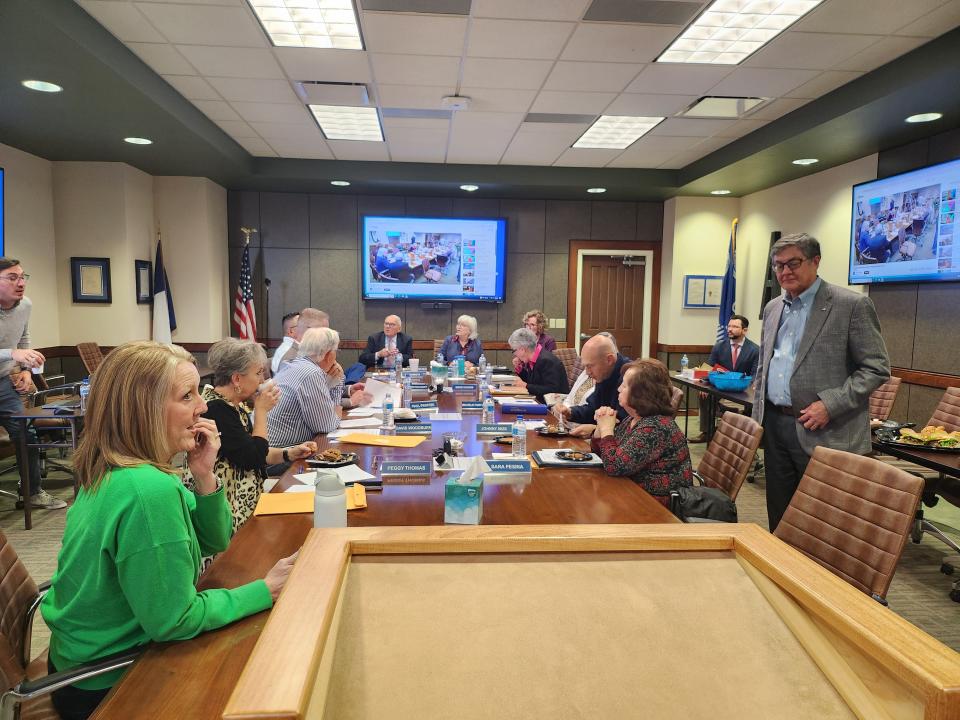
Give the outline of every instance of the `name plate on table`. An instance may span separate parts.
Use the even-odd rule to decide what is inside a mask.
[[[465,401],[461,403],[460,409],[461,413],[482,413],[483,409],[483,401]]]
[[[426,374],[427,370],[423,368],[419,368],[416,370],[404,370],[402,375],[406,378],[417,379],[422,378]]]
[[[396,435],[431,435],[433,430],[431,423],[402,423],[395,426]]]
[[[475,395],[477,392],[477,384],[461,383],[456,383],[452,385],[453,394],[466,394]]]
[[[506,459],[504,460],[488,460],[486,461],[491,473],[531,474],[531,464],[530,460],[524,459]]]
[[[410,386],[412,392],[429,392],[429,386],[424,383],[411,383]]]
[[[545,415],[549,412],[547,406],[542,404],[526,403],[503,403],[501,407],[502,412],[510,414],[537,415]]]
[[[417,401],[410,403],[410,409],[418,413],[425,411],[438,411],[438,403],[435,401]]]
[[[381,477],[408,477],[423,476],[430,477],[432,474],[432,461],[428,460],[418,461],[384,461],[381,466],[380,471]]]
[[[512,432],[512,425],[508,423],[501,423],[485,424],[481,423],[476,426],[476,435],[510,435]]]

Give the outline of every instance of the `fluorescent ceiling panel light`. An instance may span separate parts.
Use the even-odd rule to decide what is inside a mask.
[[[56,84],[44,81],[30,79],[22,81],[22,85],[28,89],[40,92],[51,93],[61,92],[63,88]]]
[[[703,118],[740,118],[767,102],[769,98],[749,97],[708,97],[701,98],[680,114],[681,116]]]
[[[346,187],[351,185],[350,181],[340,180],[334,180],[329,184],[339,187]]]
[[[588,194],[589,193],[596,194],[605,193],[607,189],[602,187],[593,187],[587,189]]]
[[[712,196],[713,195],[726,195],[731,194],[731,191],[726,189],[721,189],[719,190],[715,190],[711,191]]]
[[[325,137],[329,140],[346,140],[380,142],[384,140],[379,118],[376,108],[372,107],[360,107],[321,105],[314,105],[309,106]]]
[[[360,50],[364,49],[352,0],[248,0],[265,31],[275,46],[347,49]]]
[[[816,163],[820,161],[815,158],[803,158],[792,161],[792,164],[803,166],[811,165]]]
[[[127,137],[123,140],[129,144],[142,145],[148,145],[152,144],[152,140],[144,138],[138,137]]]
[[[598,149],[625,149],[665,119],[664,117],[646,117],[601,115],[580,137],[573,145],[574,148]]]
[[[906,122],[911,123],[921,123],[934,121],[942,118],[942,113],[934,112],[929,113],[923,113],[910,116],[906,118]]]
[[[823,0],[716,0],[690,24],[672,44],[657,58],[656,62],[717,64],[735,65],[761,48],[787,28],[819,5]]]
[[[479,189],[479,186],[471,184],[465,184],[460,186],[460,189],[469,192],[473,192]]]

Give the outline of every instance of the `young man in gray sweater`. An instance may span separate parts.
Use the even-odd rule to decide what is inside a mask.
[[[0,422],[6,429],[15,447],[18,461],[21,465],[26,460],[21,455],[19,440],[20,424],[9,415],[22,411],[23,402],[19,394],[35,390],[30,370],[44,365],[45,359],[40,352],[30,349],[28,326],[32,304],[24,295],[26,282],[29,278],[16,259],[0,257]],[[55,509],[66,507],[66,503],[52,496],[41,488],[39,451],[31,448],[28,452],[30,472],[29,483],[30,500],[33,507]],[[28,441],[35,442],[34,432],[29,430]]]

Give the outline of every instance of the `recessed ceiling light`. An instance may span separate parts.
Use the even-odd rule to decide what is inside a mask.
[[[465,184],[460,186],[460,189],[469,192],[473,192],[479,189],[479,186],[471,184]]]
[[[124,141],[131,144],[140,145],[148,145],[152,144],[152,140],[146,138],[134,137],[125,137]]]
[[[49,93],[55,93],[60,92],[64,89],[59,85],[44,81],[31,79],[22,81],[23,86],[31,90]]]
[[[342,180],[333,180],[330,184],[335,186],[342,187],[350,186],[352,184],[348,181]]]
[[[690,24],[672,44],[657,58],[656,62],[720,64],[736,65],[761,48],[780,33],[819,5],[823,0],[786,0],[779,2],[764,0],[716,0]]]
[[[792,164],[803,166],[811,165],[820,161],[816,158],[803,158],[792,161]]]
[[[601,115],[580,137],[572,146],[576,148],[625,149],[665,119],[664,117],[646,117]]]
[[[290,47],[327,48],[363,50],[363,46],[353,2],[349,0],[248,0],[259,21],[275,46]]]
[[[726,189],[718,189],[720,190],[715,190],[711,191],[712,196],[713,195],[727,195],[731,194],[731,191]]]
[[[942,118],[942,113],[936,112],[931,112],[929,113],[923,113],[910,116],[906,118],[906,122],[911,123],[923,123],[937,120]]]
[[[588,191],[586,192],[595,194],[604,193],[608,190],[607,189],[602,187],[593,187],[586,190]]]
[[[345,140],[383,142],[383,136],[378,113],[375,107],[338,106],[334,105],[318,105],[310,104],[309,107],[317,121],[325,137],[329,140]]]

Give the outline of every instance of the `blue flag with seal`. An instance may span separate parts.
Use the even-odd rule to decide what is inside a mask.
[[[158,231],[158,239],[154,269],[153,288],[153,338],[155,342],[172,343],[172,331],[177,328],[173,303],[168,279],[163,262],[160,235]]]
[[[719,315],[716,341],[720,342],[727,339],[727,326],[731,317],[734,313],[735,309],[736,277],[735,269],[736,259],[736,238],[738,219],[734,218],[732,223],[726,270],[723,279],[721,293]]]

